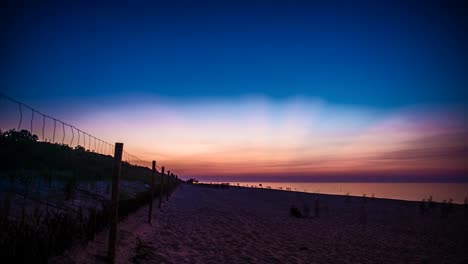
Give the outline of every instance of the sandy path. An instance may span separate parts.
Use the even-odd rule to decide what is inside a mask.
[[[154,216],[154,225],[145,224],[147,208],[142,208],[121,225],[118,253],[118,263],[299,263],[457,263],[468,259],[464,249],[468,247],[468,229],[467,220],[460,206],[450,217],[442,219],[436,210],[429,215],[420,216],[417,203],[378,199],[368,200],[364,205],[361,198],[353,198],[351,203],[345,203],[345,197],[242,188],[220,189],[196,186],[182,185],[173,195],[168,203],[164,205],[163,212],[157,211]],[[71,259],[76,260],[80,263],[95,263],[105,252],[105,242],[101,242],[102,238],[97,239],[79,252],[70,253]],[[296,218],[289,216],[289,206],[294,204],[302,208],[303,204],[308,204],[314,215],[314,206],[316,198],[320,199],[320,217]]]

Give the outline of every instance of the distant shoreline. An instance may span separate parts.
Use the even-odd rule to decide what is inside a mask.
[[[190,178],[195,178],[202,182],[307,182],[327,183],[325,182],[336,183],[346,182],[353,183],[468,183],[468,175],[451,175],[443,176],[439,175],[435,176],[399,175],[395,176],[385,175],[332,175],[310,176],[297,176],[293,175],[289,176],[259,176],[242,175],[238,176],[193,176]]]
[[[451,201],[455,204],[464,204],[468,198],[468,183],[445,183],[411,182],[398,183],[378,182],[366,182],[362,183],[356,182],[238,182],[218,182],[199,182],[197,185],[213,187],[226,187],[229,183],[229,187],[250,188],[292,192],[342,196],[361,197],[396,200],[401,201],[419,202],[423,200],[431,199],[435,202]]]

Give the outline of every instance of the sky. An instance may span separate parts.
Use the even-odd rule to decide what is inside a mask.
[[[1,5],[0,82],[2,92],[109,142],[122,141],[129,152],[146,160],[156,160],[183,174],[198,177],[236,175],[247,177],[281,175],[376,175],[466,175],[468,155],[467,95],[468,57],[468,5],[460,1],[111,1],[4,1]],[[16,114],[2,116],[2,129],[15,122]]]

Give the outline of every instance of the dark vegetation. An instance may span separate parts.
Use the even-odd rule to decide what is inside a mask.
[[[17,131],[13,130],[3,132],[0,131],[0,164],[1,172],[16,171],[19,169],[39,172],[44,177],[48,177],[51,173],[55,173],[54,178],[65,176],[66,179],[71,175],[82,180],[110,180],[113,157],[99,154],[85,150],[83,147],[79,146],[73,149],[66,145],[43,142],[39,142],[37,136],[32,134],[26,130]],[[146,182],[150,182],[149,176],[151,172],[148,168],[137,166],[133,166],[124,162],[122,165],[122,178],[132,180],[141,180]]]
[[[105,228],[109,224],[110,192],[113,158],[88,151],[80,146],[73,149],[68,146],[38,141],[38,137],[25,130],[19,131],[12,130],[0,133],[0,259],[6,263],[46,263],[51,256],[59,255],[76,243],[82,243],[94,238],[95,234]],[[151,171],[147,168],[136,166],[123,162],[121,179],[131,183],[133,190],[127,190],[121,182],[121,198],[119,202],[119,215],[122,219],[149,201],[151,195],[149,189]],[[159,195],[160,186],[157,186],[155,196]]]
[[[295,217],[300,218],[302,217],[302,213],[301,212],[296,206],[292,205],[290,208],[290,212],[291,216]]]

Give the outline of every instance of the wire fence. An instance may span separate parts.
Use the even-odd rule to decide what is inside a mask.
[[[33,134],[38,135],[38,140],[45,142],[66,145],[73,148],[80,146],[89,151],[105,155],[113,156],[114,144],[112,144],[59,119],[43,113],[32,107],[16,100],[3,94],[0,94],[0,100],[2,100],[2,108],[3,112],[7,112],[9,116],[14,118],[2,120],[2,128],[5,129],[27,130]],[[142,159],[125,151],[122,160],[131,164],[151,168],[151,162]],[[17,125],[14,124],[16,120]]]
[[[112,217],[111,206],[117,204],[120,221],[145,204],[150,204],[150,213],[147,221],[151,221],[152,201],[157,197],[160,204],[167,199],[179,182],[178,177],[173,173],[167,174],[162,166],[154,166],[149,162],[127,152],[123,151],[119,160],[114,155],[116,146],[60,119],[51,116],[5,95],[0,94],[0,259],[13,259],[19,263],[38,262],[47,263],[51,257],[59,255],[72,246],[93,239],[96,234],[108,228]],[[119,174],[117,187],[118,199],[112,201],[115,179],[112,175],[118,161]]]

